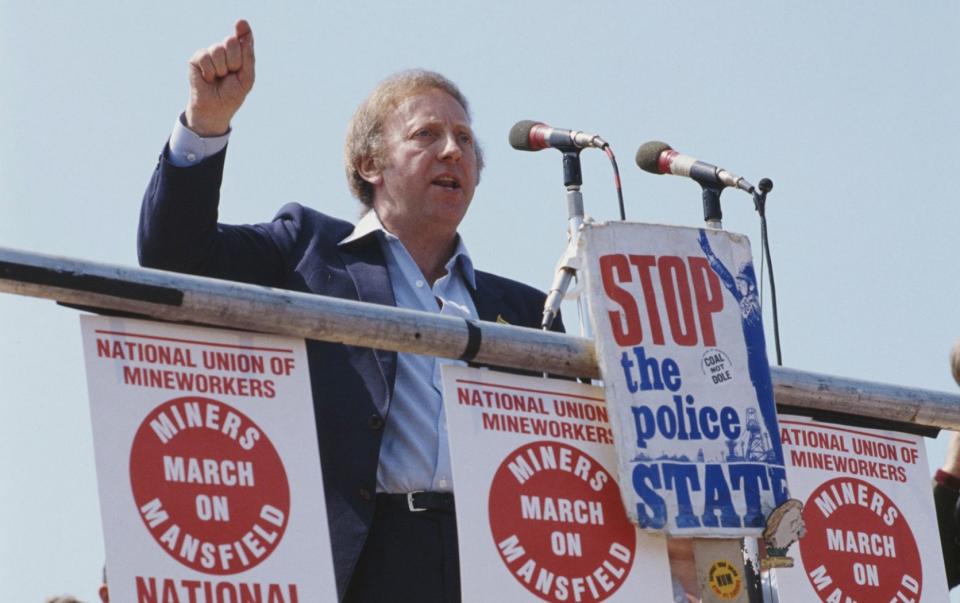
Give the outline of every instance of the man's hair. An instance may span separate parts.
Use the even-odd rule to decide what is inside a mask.
[[[427,70],[413,69],[396,73],[383,80],[360,105],[349,123],[344,152],[346,175],[351,191],[367,208],[372,207],[373,199],[373,186],[361,176],[358,169],[360,162],[370,157],[382,169],[386,148],[384,137],[384,124],[391,112],[408,98],[433,90],[437,90],[447,93],[459,103],[470,120],[471,118],[468,102],[456,85],[441,74]],[[483,155],[479,144],[475,142],[478,174],[483,166]]]

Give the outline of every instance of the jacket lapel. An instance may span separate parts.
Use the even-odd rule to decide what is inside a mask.
[[[497,322],[502,310],[502,306],[501,299],[503,295],[503,291],[498,284],[491,279],[487,278],[484,273],[477,271],[475,274],[477,288],[469,290],[480,319],[486,321]]]
[[[337,251],[355,287],[359,301],[389,306],[397,306],[379,239],[383,234],[378,231],[363,238],[338,247]],[[397,353],[392,351],[347,346],[351,362],[364,377],[380,416],[386,416],[395,383]],[[380,379],[369,378],[374,375],[379,375]]]

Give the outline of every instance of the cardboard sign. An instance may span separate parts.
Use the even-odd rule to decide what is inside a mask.
[[[82,316],[81,321],[86,363],[111,600],[145,603],[247,601],[282,603],[337,601],[304,341],[250,333],[187,327],[125,319]]]
[[[631,519],[644,529],[662,531],[678,536],[730,537],[759,534],[770,511],[786,499],[787,490],[756,283],[747,239],[724,231],[624,223],[588,225],[581,236],[591,317],[619,459],[618,470],[623,499]]]
[[[484,370],[443,366],[444,399],[455,484],[463,600],[469,602],[542,600],[557,603],[564,602],[635,601],[639,596],[651,601],[672,601],[670,573],[664,539],[639,532],[626,516],[615,479],[615,453],[601,389],[574,382],[518,376]]]
[[[824,423],[802,417],[780,416],[780,430],[795,509],[792,519],[768,526],[764,533],[769,558],[781,603],[868,601],[939,602],[949,600],[923,439],[912,435]]]

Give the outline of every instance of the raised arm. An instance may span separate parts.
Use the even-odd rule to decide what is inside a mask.
[[[218,223],[219,194],[225,156],[226,135],[231,121],[252,88],[255,76],[255,64],[252,29],[246,20],[235,23],[234,33],[221,42],[197,51],[189,61],[189,98],[184,116],[160,158],[143,199],[138,236],[138,253],[143,266],[274,286],[279,284],[285,272],[279,247],[286,248],[295,236],[294,225],[279,223],[251,226],[232,226]],[[210,154],[175,148],[184,140]]]
[[[219,136],[227,132],[232,118],[239,109],[253,86],[255,78],[255,60],[253,32],[247,20],[238,20],[235,25],[235,32],[221,42],[197,51],[189,61],[189,81],[190,93],[185,114],[186,126],[201,137]]]
[[[699,229],[699,243],[711,267],[726,287],[738,301],[743,297],[737,287],[735,279],[714,253],[708,239],[704,229]]]

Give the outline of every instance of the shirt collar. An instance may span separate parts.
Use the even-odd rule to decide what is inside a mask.
[[[343,246],[366,237],[377,231],[382,231],[387,242],[403,244],[397,237],[385,229],[375,211],[371,209],[366,212],[357,223],[351,233],[339,242],[337,246]],[[476,282],[473,264],[462,237],[457,233],[456,238],[456,247],[452,256],[445,266],[449,273],[458,266],[463,278],[471,289],[476,290]]]
[[[458,233],[456,236],[457,245],[453,255],[446,265],[448,272],[451,272],[454,266],[458,266],[464,280],[471,290],[476,290],[476,282],[473,264],[462,238]]]
[[[365,237],[370,234],[378,230],[382,231],[387,234],[374,210],[370,209],[364,214],[355,226],[352,232],[338,243],[338,246],[342,246]]]

